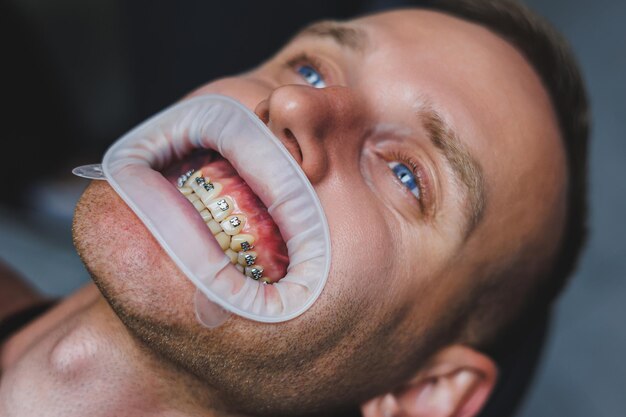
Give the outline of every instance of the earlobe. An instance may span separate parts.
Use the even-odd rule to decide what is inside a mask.
[[[369,401],[362,407],[363,415],[369,417],[472,417],[477,415],[482,408],[493,389],[497,376],[497,369],[492,359],[470,348],[458,345],[445,348],[435,355],[422,370],[400,390],[380,396]]]

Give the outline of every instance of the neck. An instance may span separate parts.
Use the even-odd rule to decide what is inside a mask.
[[[219,417],[230,415],[222,411],[216,396],[207,385],[158,356],[142,344],[129,332],[102,297],[98,298],[81,317],[76,325],[54,349],[53,355],[62,362],[66,372],[84,379],[89,384],[88,378],[96,379],[104,386],[91,391],[98,397],[92,401],[84,401],[100,408],[98,412],[90,415],[114,415],[186,417],[194,416]],[[103,404],[109,410],[103,411]]]

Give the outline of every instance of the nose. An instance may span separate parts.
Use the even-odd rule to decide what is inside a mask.
[[[286,85],[274,89],[267,99],[260,102],[254,110],[257,115],[281,141],[301,166],[312,184],[318,183],[330,172],[331,164],[340,156],[344,157],[358,150],[362,135],[360,131],[363,125],[364,107],[348,87],[330,87],[319,89],[303,85]]]

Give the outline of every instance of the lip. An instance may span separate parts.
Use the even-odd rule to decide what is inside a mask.
[[[305,174],[289,152],[258,117],[240,103],[226,96],[209,95],[195,97],[178,103],[151,118],[121,138],[106,152],[102,165],[104,173],[111,186],[136,214],[181,270],[207,298],[228,310],[243,317],[262,322],[283,322],[304,313],[318,298],[326,282],[330,268],[330,234],[322,206]],[[239,175],[266,207],[286,243],[290,263],[285,277],[274,285],[263,285],[242,275],[230,262],[213,236],[207,233],[201,217],[185,198],[159,171],[199,148],[212,149],[228,160]]]

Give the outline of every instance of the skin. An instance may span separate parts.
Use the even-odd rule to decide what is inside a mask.
[[[562,236],[566,174],[564,155],[552,107],[537,76],[516,49],[482,27],[435,12],[405,10],[368,16],[348,23],[367,34],[367,44],[358,52],[339,47],[328,38],[298,37],[262,66],[238,76],[216,80],[190,94],[218,93],[232,96],[257,112],[300,163],[317,192],[327,216],[333,244],[333,263],[327,286],[318,301],[300,318],[281,324],[260,324],[233,316],[221,327],[211,330],[200,327],[193,316],[193,286],[175,267],[144,227],[105,182],[92,182],[77,205],[74,229],[76,247],[99,288],[89,287],[12,339],[2,352],[3,378],[0,403],[16,415],[36,415],[36,408],[56,410],[80,396],[82,408],[72,415],[120,415],[133,409],[132,415],[214,415],[338,413],[403,385],[448,346],[473,343],[460,314],[471,301],[469,296],[486,278],[524,259],[530,276],[546,267]],[[477,224],[468,230],[466,214],[469,197],[428,138],[418,114],[426,107],[435,108],[458,133],[461,143],[478,162],[486,191],[485,209]],[[421,204],[400,184],[387,166],[402,151],[418,161],[429,185]],[[328,88],[314,89],[287,62],[302,51],[323,62]],[[25,405],[7,399],[35,377],[41,388],[29,394],[28,410],[15,411]],[[84,382],[105,381],[95,389]]]

